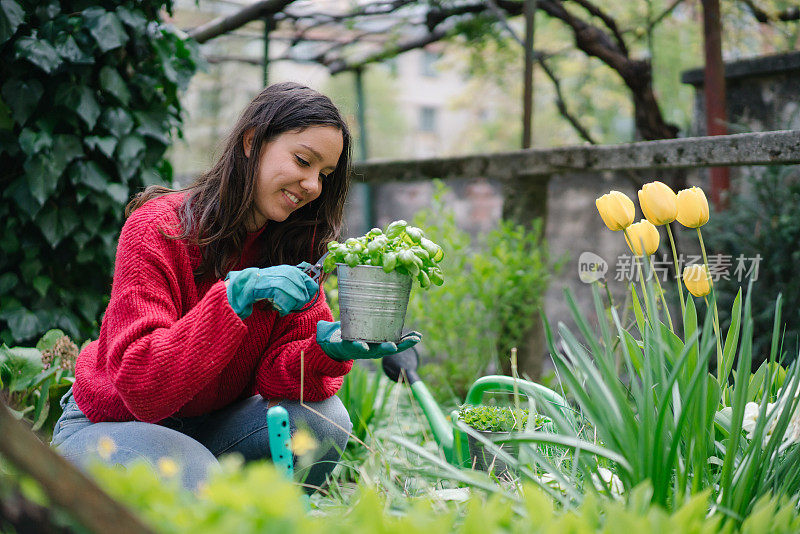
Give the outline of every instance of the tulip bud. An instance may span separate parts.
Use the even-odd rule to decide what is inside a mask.
[[[596,206],[604,222],[610,230],[615,231],[623,230],[632,224],[635,217],[635,207],[632,200],[628,196],[621,192],[612,190],[611,192],[602,196],[596,200]]]
[[[709,218],[709,205],[703,190],[696,186],[688,189],[681,190],[677,195],[677,202],[678,206],[677,217],[678,222],[687,227],[692,228],[698,228],[708,222]]]
[[[657,225],[667,224],[675,220],[678,211],[677,200],[677,196],[669,186],[659,181],[655,181],[644,185],[642,189],[638,191],[638,196],[641,208],[644,215],[652,224]]]
[[[633,224],[627,228],[625,237],[629,247],[635,255],[639,256],[652,254],[657,250],[660,240],[660,236],[656,227],[646,219],[642,219],[640,222]]]
[[[689,292],[696,297],[704,297],[711,291],[711,280],[708,271],[704,265],[696,264],[685,267],[683,274],[683,282]]]

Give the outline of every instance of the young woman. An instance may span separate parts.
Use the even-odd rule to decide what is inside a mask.
[[[346,446],[351,422],[336,393],[355,358],[375,358],[414,346],[421,337],[414,331],[396,345],[342,341],[339,328],[317,284],[302,271],[302,262],[314,262],[326,249],[327,243],[338,236],[348,186],[351,136],[341,114],[327,97],[294,82],[268,86],[247,106],[228,139],[220,160],[189,187],[178,191],[152,186],[131,201],[119,240],[111,296],[97,340],[87,345],[78,358],[75,384],[62,400],[63,414],[56,425],[52,442],[65,456],[81,466],[96,458],[117,465],[144,459],[156,468],[163,457],[178,462],[184,486],[194,489],[216,467],[218,456],[235,451],[247,461],[269,457],[266,410],[277,403],[288,410],[293,430],[303,426],[317,436],[318,459],[304,476],[309,491],[322,485]]]

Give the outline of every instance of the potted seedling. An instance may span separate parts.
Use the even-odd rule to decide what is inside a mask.
[[[533,415],[532,427],[528,427],[529,410],[504,406],[477,405],[465,404],[459,409],[458,419],[489,439],[508,436],[513,432],[551,427],[553,422],[548,417],[538,414]],[[508,472],[508,467],[505,462],[496,456],[496,451],[487,450],[482,443],[472,436],[468,435],[470,457],[475,469],[493,472],[498,477]],[[496,443],[496,447],[516,458],[519,452],[517,443]]]
[[[371,342],[397,341],[401,336],[412,283],[416,281],[424,290],[443,283],[443,275],[438,263],[445,257],[441,247],[425,237],[421,229],[411,226],[403,219],[389,224],[385,230],[374,228],[361,237],[348,239],[343,243],[333,241],[328,246],[329,253],[323,264],[324,271],[329,273],[337,268],[339,304],[342,338],[348,340],[359,340]]]

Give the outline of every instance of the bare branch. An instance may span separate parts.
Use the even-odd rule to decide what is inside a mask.
[[[771,23],[777,21],[789,21],[800,20],[800,7],[796,6],[792,6],[780,12],[774,13],[768,13],[756,5],[753,0],[741,0],[749,9],[758,22],[763,23]]]
[[[199,43],[203,43],[215,37],[232,31],[250,22],[281,11],[295,0],[262,0],[246,7],[231,16],[217,18],[208,23],[189,31],[188,34]]]
[[[684,0],[674,0],[674,2],[669,6],[660,14],[653,19],[648,23],[648,30],[651,30],[658,24],[666,17],[672,13]]]
[[[327,60],[324,64],[328,65],[331,75],[346,71],[352,71],[360,69],[370,63],[378,62],[410,50],[421,48],[431,43],[439,41],[446,36],[447,31],[442,29],[437,29],[432,32],[421,37],[401,42],[390,48],[368,56],[356,62],[351,63],[347,63],[343,60],[339,59],[331,61]]]
[[[561,88],[560,80],[555,75],[555,74],[546,63],[542,54],[537,54],[537,60],[539,64],[550,79],[554,86],[556,93],[556,104],[560,113],[572,126],[581,137],[588,142],[593,145],[598,143],[584,127],[583,127],[575,116],[571,114],[567,108]]]

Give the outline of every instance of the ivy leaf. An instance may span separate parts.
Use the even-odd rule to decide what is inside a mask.
[[[58,209],[56,206],[45,210],[37,220],[40,230],[52,248],[54,248],[77,226],[78,222],[77,217],[73,211],[65,209]],[[34,285],[36,279],[34,278]]]
[[[170,140],[165,132],[169,132],[170,128],[166,114],[162,112],[147,111],[149,112],[134,112],[134,116],[139,124],[137,131],[142,134],[155,139],[165,145],[170,145]]]
[[[2,313],[3,318],[5,319],[16,340],[23,340],[34,337],[40,331],[39,322],[35,314],[24,308],[20,307],[10,311]],[[9,387],[3,376],[4,387]],[[0,364],[0,369],[4,366]],[[36,349],[27,349],[31,351]]]
[[[30,221],[35,218],[41,209],[42,204],[37,201],[32,194],[28,183],[25,175],[23,175],[14,182],[7,188],[6,195],[12,198],[20,209],[22,214],[26,214]],[[4,244],[1,250],[8,251],[7,245]]]
[[[52,151],[50,157],[59,175],[64,172],[68,165],[75,159],[84,155],[84,151],[79,137],[73,135],[62,134],[54,136],[54,142]]]
[[[123,108],[109,108],[102,114],[101,123],[107,130],[117,138],[121,138],[125,135],[130,132],[134,125],[133,119],[131,117]]]
[[[107,184],[106,193],[114,200],[119,204],[126,204],[129,199],[129,188],[121,184],[115,183],[110,183],[112,184]],[[106,235],[101,233],[101,237],[105,240]],[[113,241],[113,234],[111,238]]]
[[[89,130],[93,128],[97,120],[101,113],[100,108],[94,96],[94,91],[90,88],[84,85],[79,86],[75,85],[62,85],[57,91],[55,97],[56,104],[61,105],[68,109],[73,110],[77,113],[86,124]]]
[[[4,43],[13,36],[17,29],[24,19],[24,10],[15,2],[11,0],[0,0],[0,44]]]
[[[30,156],[43,150],[52,147],[53,141],[52,137],[48,132],[33,130],[29,128],[24,128],[20,134],[19,139],[20,148],[29,156]]]
[[[130,93],[125,82],[116,69],[110,66],[106,66],[101,70],[99,78],[102,89],[115,97],[124,105],[127,106],[131,97]]]
[[[117,145],[117,139],[110,136],[89,136],[84,139],[84,143],[91,149],[98,149],[109,158],[111,158]]]
[[[42,84],[36,79],[25,80],[15,79],[11,79],[4,84],[2,88],[2,94],[5,101],[11,110],[15,121],[20,124],[24,124],[33,112],[41,98],[44,92]]]
[[[104,53],[108,51],[122,46],[127,42],[129,38],[118,18],[114,13],[107,11],[100,7],[93,7],[83,11],[82,13],[87,26],[90,32],[95,39],[100,49]]]
[[[50,157],[42,154],[38,154],[27,160],[24,165],[30,193],[38,203],[40,207],[44,205],[44,203],[57,189],[58,181],[61,173],[57,170],[53,161]]]
[[[62,32],[57,35],[54,41],[55,49],[60,57],[72,63],[79,64],[90,64],[94,63],[94,58],[88,54],[84,52],[80,48],[72,36],[68,33]]]
[[[133,134],[127,136],[122,139],[117,148],[116,154],[118,159],[124,166],[138,159],[140,153],[145,150],[146,146],[142,137],[137,134]]]
[[[39,276],[34,279],[32,285],[33,287],[41,297],[45,297],[48,290],[52,283],[52,279],[48,277],[44,276]]]
[[[79,161],[73,168],[72,176],[71,177],[74,184],[83,184],[98,192],[105,192],[109,179],[108,175],[102,171],[102,170],[96,161]]]
[[[147,20],[139,10],[134,11],[124,6],[119,6],[116,11],[117,15],[123,23],[133,29],[137,33],[144,33],[147,24]]]
[[[0,294],[5,294],[9,292],[9,290],[17,286],[19,282],[19,280],[16,274],[9,272],[0,275]]]
[[[45,73],[49,74],[60,66],[62,62],[57,52],[49,42],[45,40],[32,37],[24,37],[15,42],[16,57],[19,59],[24,59],[32,63],[42,69]]]

